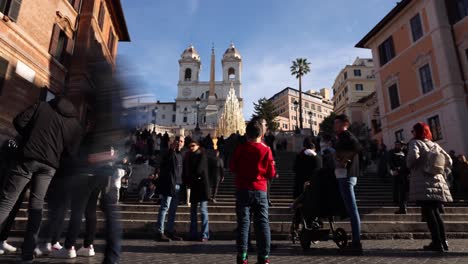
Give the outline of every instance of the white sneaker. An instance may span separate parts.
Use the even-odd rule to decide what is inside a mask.
[[[55,251],[60,250],[63,248],[61,244],[58,242],[57,242],[53,245],[51,245],[51,251]]]
[[[4,253],[0,253],[0,254],[11,253],[15,253],[17,250],[17,248],[7,243],[7,241],[2,241],[0,244],[0,250],[4,251],[2,252]]]
[[[34,253],[36,257],[45,256],[49,255],[50,254],[52,250],[52,246],[51,243],[44,243],[46,244],[41,243],[35,248]]]
[[[77,251],[77,255],[83,257],[90,257],[95,256],[95,251],[92,244],[87,248],[83,247],[81,248]]]
[[[65,259],[69,259],[76,258],[77,256],[76,250],[73,246],[70,250],[65,249],[67,248],[63,248],[61,249],[56,251],[52,251],[49,256],[49,257],[54,258]]]

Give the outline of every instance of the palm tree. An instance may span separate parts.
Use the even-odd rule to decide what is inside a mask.
[[[302,113],[303,115],[302,106],[302,76],[310,72],[310,66],[309,68],[310,63],[304,58],[298,58],[294,61],[292,61],[293,65],[290,67],[292,75],[299,79],[299,111],[300,129],[303,129],[303,122]]]

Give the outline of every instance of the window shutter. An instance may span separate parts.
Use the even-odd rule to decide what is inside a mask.
[[[63,62],[64,66],[68,68],[70,67],[73,54],[74,42],[75,42],[74,40],[69,38],[68,40],[67,38],[67,43],[65,49],[64,61]]]
[[[12,0],[11,2],[9,11],[8,16],[10,18],[14,21],[17,21],[17,17],[18,18],[21,5],[22,0]]]
[[[53,28],[51,40],[49,51],[50,54],[54,57],[55,57],[57,52],[58,42],[60,34],[61,29],[60,28],[56,23]]]
[[[9,62],[5,59],[1,57],[0,58],[0,95],[1,95],[3,88],[4,83],[7,72],[7,70]]]
[[[75,10],[78,12],[81,11],[79,9],[81,1],[82,0],[74,0],[74,4],[73,5]]]
[[[4,15],[5,13],[5,12],[7,4],[8,1],[6,0],[0,0],[0,13],[1,11]]]

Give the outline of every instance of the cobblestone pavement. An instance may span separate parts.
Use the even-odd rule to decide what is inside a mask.
[[[450,251],[442,254],[425,252],[419,250],[428,240],[367,240],[363,242],[365,249],[364,256],[342,256],[334,243],[328,242],[321,242],[305,254],[298,245],[293,245],[287,241],[275,241],[276,248],[271,252],[271,263],[318,263],[395,263],[399,264],[408,263],[423,263],[427,264],[440,263],[468,263],[468,240],[450,240]],[[181,242],[161,243],[148,240],[124,240],[123,247],[123,253],[121,263],[164,263],[168,264],[177,263],[235,263],[235,252],[234,241],[211,241],[205,244],[194,242]],[[103,254],[98,253],[95,258],[79,258],[71,260],[53,260],[46,258],[38,258],[35,263],[100,263]],[[15,263],[19,256],[15,255],[0,256],[0,263]],[[99,239],[96,243],[97,252],[103,252],[103,241]],[[21,240],[16,238],[11,240],[16,246]],[[251,253],[251,259],[256,260],[255,254]]]

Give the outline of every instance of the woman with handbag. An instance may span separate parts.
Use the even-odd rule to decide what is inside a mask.
[[[407,161],[407,165],[411,172],[409,177],[410,185],[409,200],[416,202],[420,205],[422,214],[428,225],[431,234],[432,242],[423,248],[424,250],[441,252],[448,251],[448,244],[446,240],[445,228],[444,223],[441,217],[439,208],[445,203],[453,201],[451,194],[444,175],[444,169],[452,164],[450,156],[436,143],[432,141],[432,135],[429,126],[422,122],[414,125],[412,130],[413,138],[409,143]]]

